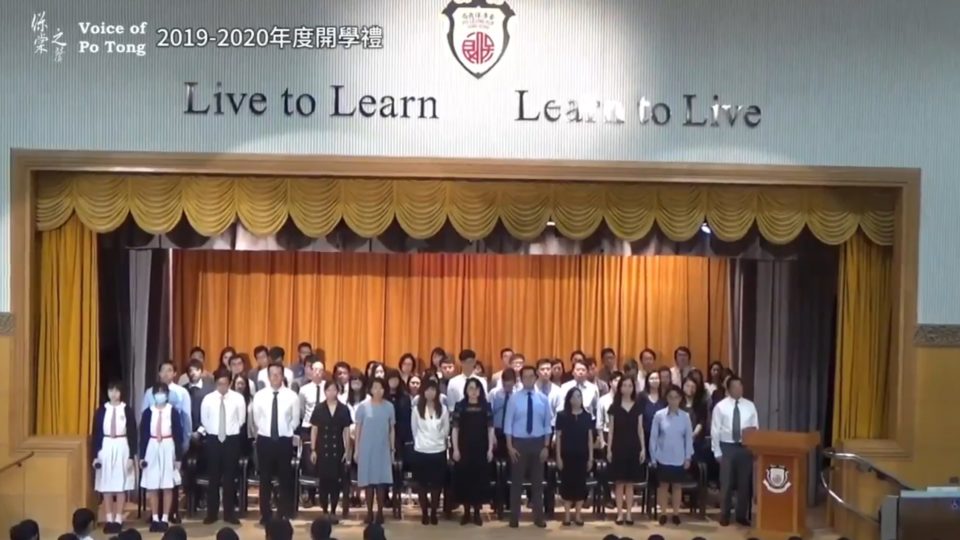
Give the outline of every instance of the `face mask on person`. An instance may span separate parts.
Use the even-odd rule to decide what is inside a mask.
[[[167,403],[168,401],[168,395],[164,393],[157,393],[159,394],[155,394],[154,399],[155,397],[155,403],[158,405],[163,405]]]

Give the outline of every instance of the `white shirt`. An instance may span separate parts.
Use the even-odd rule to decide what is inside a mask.
[[[277,393],[278,403],[278,433],[280,437],[293,437],[300,422],[300,401],[298,395],[287,387],[282,387],[278,390],[268,387],[257,392],[253,400],[253,420],[255,424],[257,435],[269,438],[271,434],[271,426],[272,406],[275,392]]]
[[[303,414],[301,425],[303,427],[312,427],[311,420],[313,412],[318,402],[318,397],[321,404],[325,399],[324,393],[325,385],[325,381],[321,381],[319,385],[315,383],[311,382],[303,386],[299,391],[300,407]]]
[[[257,380],[257,385],[254,387],[258,389],[264,389],[270,387],[268,369],[262,369],[258,371]],[[292,386],[294,379],[293,371],[285,366],[283,375],[288,387]]]
[[[414,450],[419,453],[434,454],[446,451],[447,447],[447,438],[450,431],[449,414],[447,408],[441,405],[441,414],[438,418],[433,407],[425,407],[424,418],[421,418],[417,407],[412,407],[411,424],[414,441]]]
[[[722,455],[720,443],[727,443],[742,442],[743,431],[749,428],[759,428],[757,409],[752,402],[744,398],[735,401],[731,396],[719,401],[713,409],[711,427],[711,445],[714,455],[719,459]],[[740,414],[741,441],[733,441],[733,423],[734,407],[738,405]]]
[[[682,373],[676,365],[670,368],[671,377],[671,381],[673,385],[680,387],[684,378],[691,372],[693,368],[688,366]]]
[[[468,377],[462,374],[459,374],[450,379],[447,386],[447,390],[446,394],[447,398],[447,403],[453,404],[454,406],[462,400],[464,396],[465,388]],[[470,377],[479,381],[484,391],[484,395],[488,393],[488,388],[486,380],[483,378],[472,374]]]
[[[597,404],[596,425],[597,431],[604,434],[609,433],[609,410],[612,405],[614,396],[613,392],[608,392],[608,393],[600,397]],[[602,437],[601,440],[605,442],[607,437]]]
[[[220,411],[221,397],[224,401],[226,411],[225,436],[239,435],[241,428],[246,421],[247,405],[242,395],[234,390],[228,390],[226,394],[221,395],[217,390],[208,394],[202,399],[200,414],[202,431],[210,435],[219,436],[220,422]]]
[[[561,386],[549,381],[546,384],[542,385],[539,378],[535,384],[535,389],[548,397],[548,401],[552,410],[559,410],[563,408],[563,401],[564,397],[561,393]]]
[[[555,410],[559,412],[563,407],[567,394],[572,388],[577,387],[580,389],[583,401],[583,408],[593,416],[597,410],[597,404],[599,397],[599,389],[596,384],[585,380],[583,383],[577,383],[575,379],[561,385],[559,393],[560,394],[559,405],[555,406]]]

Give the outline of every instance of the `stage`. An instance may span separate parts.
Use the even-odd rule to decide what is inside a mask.
[[[442,521],[436,526],[424,526],[419,521],[419,511],[414,507],[406,507],[406,517],[400,521],[388,518],[384,525],[388,540],[442,540],[455,535],[459,540],[544,538],[548,536],[570,540],[598,540],[608,534],[640,540],[646,540],[650,535],[659,534],[666,540],[690,540],[700,536],[706,540],[745,540],[751,537],[748,530],[736,525],[721,527],[711,515],[706,520],[686,515],[680,526],[661,526],[652,520],[641,518],[639,513],[635,514],[636,523],[632,526],[618,526],[613,523],[613,515],[602,521],[593,519],[590,513],[583,514],[586,522],[583,527],[564,527],[556,520],[548,521],[545,530],[534,527],[529,516],[525,516],[525,520],[517,530],[509,528],[506,521],[499,521],[489,512],[483,512],[484,523],[482,527],[460,525],[457,513],[452,520]],[[840,537],[825,527],[825,508],[811,508],[808,514],[808,525],[811,529],[809,540],[835,540]],[[351,518],[334,527],[332,536],[338,540],[362,538],[363,526],[360,520],[363,512],[351,512]],[[199,520],[186,520],[183,525],[190,540],[214,540],[218,530],[226,524],[221,522],[205,526]],[[300,513],[301,518],[293,521],[296,540],[308,540],[311,520],[321,515],[318,511],[305,510]],[[237,531],[242,539],[262,539],[264,532],[254,519],[244,519]],[[108,538],[99,532],[94,538]],[[141,532],[147,536],[145,525]]]

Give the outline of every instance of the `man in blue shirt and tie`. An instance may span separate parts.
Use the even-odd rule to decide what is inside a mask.
[[[513,394],[508,402],[503,426],[509,456],[511,460],[511,489],[510,498],[511,512],[510,527],[517,528],[521,506],[520,497],[524,482],[529,481],[531,488],[531,504],[534,515],[534,524],[541,528],[545,528],[543,494],[544,464],[547,458],[550,440],[553,412],[545,395],[535,390],[534,386],[537,378],[536,370],[530,366],[526,366],[521,371],[522,390]]]
[[[158,381],[167,384],[169,389],[169,404],[179,413],[182,427],[182,440],[178,441],[184,454],[189,450],[191,435],[193,431],[191,398],[187,390],[174,382],[175,372],[173,361],[165,360],[160,363],[158,369]],[[170,517],[170,522],[179,524],[179,486],[174,489],[173,511]],[[142,403],[141,413],[154,405],[154,398],[152,389],[148,389],[145,394]]]

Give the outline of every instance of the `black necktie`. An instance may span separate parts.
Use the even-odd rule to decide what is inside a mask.
[[[527,391],[527,400],[526,423],[526,430],[528,435],[531,435],[533,431],[533,395],[531,391]]]
[[[318,407],[321,401],[321,387],[318,383],[316,386],[316,398],[314,406],[314,411]]]
[[[735,400],[735,405],[733,413],[732,428],[732,434],[733,442],[737,443],[741,442],[741,416],[739,406],[739,399]]]
[[[279,440],[278,401],[278,391],[274,391],[272,406],[271,419],[271,428],[270,435],[271,439],[275,440]]]
[[[501,421],[501,429],[505,428],[505,422],[507,407],[509,401],[510,395],[509,393],[504,393],[505,396],[503,406]]]

